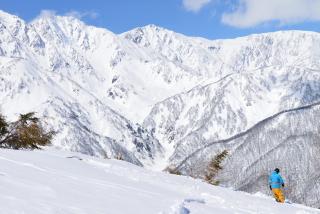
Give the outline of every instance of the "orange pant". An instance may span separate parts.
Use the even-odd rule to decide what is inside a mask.
[[[279,188],[273,188],[272,191],[274,195],[274,197],[278,203],[279,202],[284,203],[285,201],[285,197],[281,189]]]

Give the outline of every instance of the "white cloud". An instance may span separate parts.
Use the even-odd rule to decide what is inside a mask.
[[[281,24],[288,24],[297,23],[305,21],[320,21],[320,0],[239,0],[234,11],[222,14],[222,22],[228,25],[243,28],[251,27],[268,22],[273,21],[279,22]]]
[[[211,2],[211,0],[183,0],[183,6],[184,6],[186,10],[194,12],[196,12],[200,11],[203,7]]]
[[[62,15],[65,16],[70,16],[74,17],[78,19],[81,19],[87,17],[92,19],[96,19],[99,15],[99,14],[93,11],[91,11],[81,12],[72,10]],[[51,10],[42,10],[38,16],[34,19],[43,18],[45,18],[52,17],[57,15],[61,15],[56,12],[57,11]]]
[[[52,10],[41,10],[39,15],[32,19],[30,22],[31,23],[38,19],[44,18],[48,18],[52,17],[56,15],[56,11]]]
[[[47,17],[51,17],[56,15],[56,11],[52,10],[41,10],[41,11],[38,17],[37,18]]]
[[[78,11],[73,10],[68,12],[64,15],[66,16],[70,16],[74,17],[78,19],[81,19],[87,17],[93,19],[94,19],[98,18],[99,14],[97,12],[91,11],[80,12]]]

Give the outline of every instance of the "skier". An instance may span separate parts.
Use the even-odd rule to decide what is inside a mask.
[[[277,202],[284,203],[285,201],[285,197],[281,189],[281,186],[284,187],[284,182],[282,178],[279,173],[280,171],[277,167],[272,173],[269,178],[269,186],[271,191],[272,191]]]

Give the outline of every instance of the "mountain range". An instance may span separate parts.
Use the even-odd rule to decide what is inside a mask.
[[[29,22],[8,13],[0,12],[0,92],[1,112],[12,120],[21,113],[34,111],[45,120],[47,128],[57,131],[52,145],[59,149],[78,152],[99,157],[123,159],[134,164],[157,170],[173,167],[184,174],[199,177],[203,176],[211,159],[226,148],[230,154],[223,163],[223,168],[217,177],[221,185],[244,191],[269,193],[267,178],[272,169],[279,167],[286,181],[286,194],[292,201],[319,208],[320,166],[318,158],[320,154],[320,124],[318,120],[320,112],[320,34],[315,32],[287,31],[261,34],[226,40],[211,40],[186,36],[154,25],[150,25],[119,34],[115,34],[105,29],[89,26],[74,17],[67,16],[43,15]]]

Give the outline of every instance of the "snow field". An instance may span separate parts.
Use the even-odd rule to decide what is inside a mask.
[[[210,214],[214,213],[225,214],[233,213],[244,214],[305,214],[320,213],[319,211],[301,205],[277,204],[270,197],[260,195],[256,196],[241,192],[235,192],[229,189],[213,186],[191,178],[152,171],[121,161],[107,159],[103,160],[80,154],[50,150],[44,151],[24,151],[0,150],[0,213],[7,214],[44,214],[125,214],[129,213],[144,214]]]

